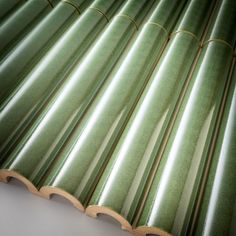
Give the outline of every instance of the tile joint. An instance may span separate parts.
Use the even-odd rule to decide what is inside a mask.
[[[200,41],[196,35],[190,31],[186,30],[178,30],[176,31],[172,33],[171,32],[170,38],[175,35],[180,34],[178,33],[183,33],[187,34],[191,36],[195,39],[196,39],[196,40],[199,44],[200,46]]]
[[[209,39],[202,43],[202,47],[207,44],[211,42],[219,42],[217,43],[223,44],[227,46],[231,49],[233,50],[233,46],[231,44],[224,40],[219,38],[211,38],[213,39]]]
[[[160,24],[155,22],[150,21],[146,23],[148,24],[146,25],[151,24],[149,25],[154,25],[160,28],[168,35],[169,35],[169,33],[165,27]]]
[[[139,29],[138,26],[138,25],[135,20],[130,17],[129,15],[124,14],[120,14],[117,16],[120,16],[129,20],[134,24],[137,30]]]
[[[50,6],[52,9],[53,7],[53,5],[50,0],[46,0]]]
[[[107,15],[102,11],[98,8],[96,7],[90,7],[88,8],[94,10],[98,12],[106,18],[107,22],[109,22],[109,19]]]
[[[81,14],[81,12],[78,5],[74,2],[71,0],[62,0],[62,2],[64,2],[72,6],[76,9],[79,14]]]

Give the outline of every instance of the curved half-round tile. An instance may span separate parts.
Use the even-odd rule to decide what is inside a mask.
[[[165,231],[161,229],[156,227],[146,226],[140,226],[142,227],[138,227],[138,229],[134,229],[133,231],[135,235],[140,236],[155,236],[153,235],[158,236],[172,236],[172,234],[170,234]]]
[[[54,195],[59,195],[65,198],[71,202],[75,207],[81,211],[83,211],[85,210],[83,206],[77,198],[76,198],[72,195],[62,189],[57,188],[49,186],[44,186],[46,187],[42,187],[39,191],[41,196],[46,198],[49,199]]]
[[[210,236],[221,235],[235,235],[236,233],[235,223],[236,191],[235,185],[236,181],[236,148],[235,144],[236,136],[236,67],[235,67],[233,76],[230,84],[225,107],[217,140],[209,169],[207,180],[203,187],[205,188],[203,196],[200,200],[200,204],[194,211],[195,215],[198,216],[192,226],[192,231],[195,231],[194,235],[206,235]]]
[[[23,81],[25,77],[32,69],[38,61],[42,58],[58,39],[67,29],[79,16],[78,11],[71,5],[64,2],[60,2],[21,42],[12,51],[3,61],[0,65],[0,76],[1,80],[0,87],[0,102],[1,106],[15,88],[20,85],[21,81]],[[89,1],[81,0],[77,1],[84,2],[89,3]]]
[[[12,49],[16,46],[16,44],[34,28],[43,18],[49,12],[53,9],[48,1],[42,0],[34,0],[27,2],[14,13],[10,18],[3,22],[0,26],[0,60]]]
[[[163,16],[170,17],[175,13],[177,18],[179,12],[175,10],[177,5],[181,10],[181,1],[174,4],[163,13],[164,6],[167,6],[161,2],[142,29],[135,42],[115,75],[107,80],[86,112],[81,121],[74,129],[66,144],[63,148],[63,152],[56,159],[56,164],[49,172],[47,178],[43,185],[55,186],[65,189],[75,195],[85,206],[95,186],[100,175],[109,159],[109,155],[127,120],[132,110],[150,77],[162,52],[169,35],[161,28],[153,24],[159,20],[159,15],[165,19]],[[169,2],[172,0],[165,0],[164,3]]]
[[[0,3],[0,24],[9,17],[21,6],[27,1],[25,0],[1,0]]]
[[[124,230],[131,232],[133,232],[131,224],[123,217],[115,211],[110,208],[103,206],[90,205],[90,206],[86,208],[86,212],[85,213],[90,216],[94,218],[98,218],[96,217],[100,214],[104,214],[110,216],[116,220],[121,224],[121,228]]]
[[[102,175],[89,203],[89,205],[97,205],[98,209],[104,207],[108,207],[112,208],[132,224],[136,216],[140,201],[147,186],[148,177],[154,165],[158,160],[157,155],[170,122],[174,117],[175,109],[180,99],[182,92],[187,83],[189,72],[196,57],[199,47],[199,40],[193,36],[183,32],[179,32],[172,37],[164,51],[156,67],[155,72],[150,79],[137,104],[118,142]],[[189,11],[194,12],[199,8],[198,5],[201,5],[205,2],[197,0],[198,4],[194,4],[187,7]],[[165,17],[169,14],[173,17],[174,12],[179,15],[173,3],[173,12],[168,7],[168,13],[164,13]],[[120,101],[113,105],[107,105],[107,111],[110,107],[117,107],[122,100],[122,96],[118,96]],[[164,3],[170,6],[169,1],[161,1],[165,10],[167,8]],[[104,118],[105,108],[97,120]],[[116,108],[113,108],[109,115],[111,118]],[[130,98],[134,90],[128,94]],[[129,83],[126,81],[125,86],[128,87]],[[138,87],[138,81],[134,85]],[[114,89],[112,96],[116,94]],[[140,74],[138,79],[141,80]],[[179,3],[175,2],[179,7]],[[109,101],[113,101],[111,97]],[[161,13],[163,12],[160,6]],[[103,128],[107,126],[102,125]]]
[[[1,169],[0,172],[0,180],[1,178],[3,182],[8,182],[11,178],[15,178],[24,184],[30,192],[35,194],[41,196],[41,195],[36,187],[26,178],[20,174],[18,172],[4,169]]]
[[[119,16],[117,16],[105,31],[95,45],[82,62],[75,67],[74,70],[59,90],[46,107],[28,132],[21,141],[10,156],[3,163],[2,168],[6,168],[10,170],[16,170],[33,182],[36,185],[40,184],[41,179],[54,160],[57,156],[60,149],[88,105],[112,69],[132,37],[137,30],[132,21]],[[148,13],[154,1],[149,1],[148,5],[145,0],[141,1],[131,0],[122,8],[121,12],[129,12],[133,15],[139,15],[143,19],[145,15],[144,12]],[[92,67],[93,73],[90,72]],[[30,163],[27,159],[30,158]],[[131,8],[132,5],[136,7]]]
[[[209,150],[218,114],[232,59],[233,53],[232,49],[226,45],[215,42],[211,42],[205,46],[202,52],[192,79],[182,103],[174,125],[164,151],[141,215],[137,225],[139,227],[147,226],[164,230],[168,233],[177,234],[185,234],[188,227],[200,181],[208,155]]]
[[[108,22],[104,16],[100,13],[103,10],[103,14],[107,15],[110,19],[123,2],[123,0],[117,1],[112,0],[106,1],[100,0],[96,0],[84,13],[63,35],[35,67],[28,76],[26,76],[21,86],[11,96],[2,109],[0,117],[0,130],[3,135],[0,138],[0,152],[3,160],[7,154],[16,144],[18,139],[38,114],[39,111],[45,103],[49,102],[51,96],[60,86],[73,68],[74,65],[79,63],[80,58],[82,57],[99,34],[104,28]],[[18,116],[14,116],[16,112]],[[103,9],[98,12],[98,9]]]

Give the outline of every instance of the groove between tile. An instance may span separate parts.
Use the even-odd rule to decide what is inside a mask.
[[[50,8],[53,8],[53,4],[49,1],[51,0],[47,0],[48,4],[52,7]]]

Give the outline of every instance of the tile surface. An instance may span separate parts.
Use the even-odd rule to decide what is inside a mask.
[[[17,178],[25,184],[32,193],[48,198],[53,194],[58,194],[66,198],[77,208],[94,218],[101,213],[111,216],[121,223],[123,229],[138,235],[235,235],[236,231],[234,225],[236,221],[235,207],[236,191],[234,184],[236,178],[235,165],[235,80],[236,0],[139,0],[27,0],[0,0],[0,181],[6,182],[12,177]]]

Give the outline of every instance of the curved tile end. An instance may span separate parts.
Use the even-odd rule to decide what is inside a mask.
[[[156,227],[140,226],[133,230],[133,231],[135,234],[136,235],[143,236],[150,235],[165,236],[170,236],[172,235],[168,233],[163,230]]]
[[[79,200],[69,193],[59,188],[50,186],[44,186],[40,188],[40,191],[39,191],[44,198],[50,199],[52,195],[56,194],[61,196],[65,198],[71,202],[76,208],[84,212],[85,210],[83,206]]]
[[[32,182],[31,182],[26,178],[22,175],[16,172],[16,171],[1,169],[0,172],[0,181],[5,182],[9,182],[11,178],[14,178],[18,180],[24,184],[30,192],[34,194],[39,195],[41,196],[38,190],[33,184]]]
[[[104,214],[110,216],[116,220],[121,224],[121,228],[126,231],[132,232],[132,227],[130,223],[122,216],[113,210],[107,207],[96,205],[91,205],[87,207],[85,213],[90,216],[94,218],[95,218],[99,215],[97,214]]]

